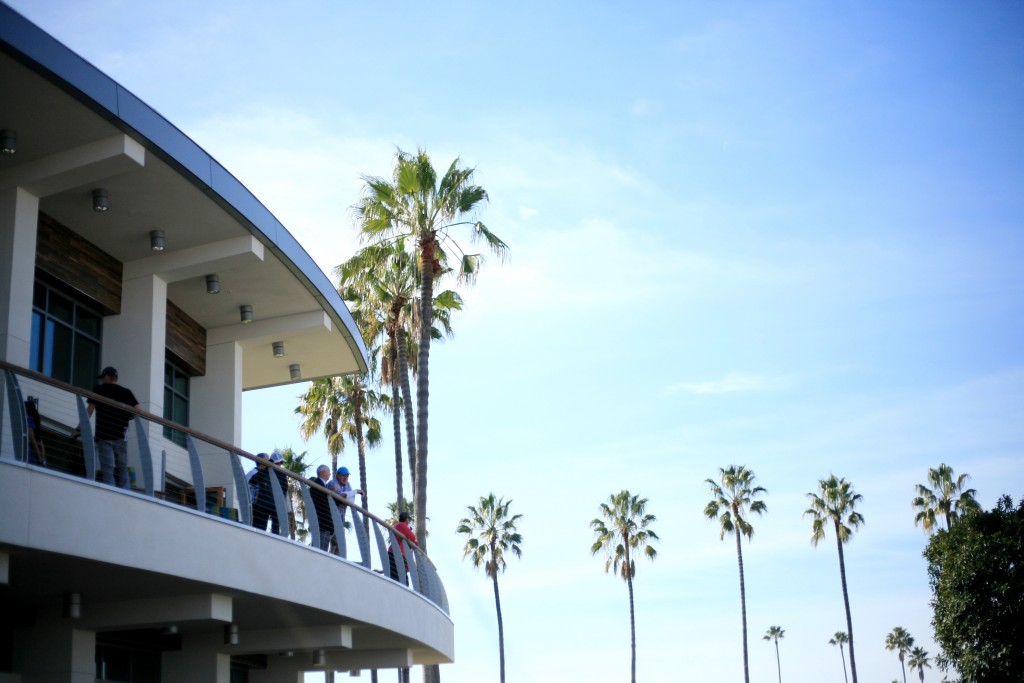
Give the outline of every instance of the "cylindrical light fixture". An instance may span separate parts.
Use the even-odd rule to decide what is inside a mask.
[[[163,231],[159,230],[154,230],[150,232],[151,250],[159,252],[164,250],[166,245],[165,235]]]
[[[238,624],[234,623],[230,623],[224,625],[224,645],[239,645],[239,631]]]
[[[93,203],[93,209],[97,212],[106,212],[109,208],[109,195],[107,189],[97,188],[92,191]]]
[[[276,341],[272,343],[273,353],[274,357],[283,357],[285,354],[285,347],[283,341]]]
[[[15,131],[7,129],[0,130],[0,154],[9,155],[15,154],[16,150],[17,136]]]
[[[206,277],[206,290],[208,294],[216,294],[220,292],[220,287],[219,276],[216,274],[208,274]]]
[[[289,367],[290,377],[293,381],[301,378],[301,368],[300,364],[290,364]]]
[[[315,667],[322,667],[326,665],[326,651],[322,650],[317,650],[314,654],[312,665]]]
[[[253,307],[247,304],[240,306],[240,318],[242,323],[245,324],[251,323],[254,319],[253,314]]]
[[[70,593],[65,595],[64,600],[64,616],[68,618],[75,619],[81,618],[81,595],[78,593]]]

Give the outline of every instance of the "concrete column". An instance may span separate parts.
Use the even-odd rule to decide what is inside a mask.
[[[104,318],[102,364],[116,367],[119,372],[119,383],[131,389],[143,410],[158,415],[163,415],[163,385],[166,338],[166,317],[167,283],[161,278],[152,274],[123,281],[121,314]]]
[[[18,631],[15,640],[16,668],[22,672],[24,680],[36,683],[94,683],[96,679],[95,649],[95,632],[75,628],[75,623],[58,615],[38,615],[33,627]]]
[[[165,683],[193,683],[200,680],[206,683],[230,683],[230,655],[219,651],[211,644],[210,640],[201,636],[194,637],[190,634],[184,634],[182,640],[182,650],[173,652],[164,652],[161,657],[162,663],[161,680]]]
[[[0,359],[25,367],[29,366],[31,337],[31,323],[39,202],[38,197],[19,187],[10,187],[0,191]]]
[[[190,427],[235,446],[241,443],[241,425],[242,361],[242,347],[237,341],[226,342],[207,346],[206,366],[207,376],[192,378],[190,385]]]

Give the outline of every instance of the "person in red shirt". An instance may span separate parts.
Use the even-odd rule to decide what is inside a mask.
[[[398,546],[405,562],[407,571],[409,566],[407,561],[404,542],[401,537],[403,536],[414,546],[418,545],[417,537],[408,523],[411,519],[411,515],[407,512],[402,512],[399,516],[399,522],[393,527],[401,535],[397,538]],[[399,579],[397,565],[394,555],[393,549],[390,545],[388,549],[389,555],[390,571],[390,575],[393,580],[398,581]],[[407,585],[408,581],[406,578],[405,582]]]

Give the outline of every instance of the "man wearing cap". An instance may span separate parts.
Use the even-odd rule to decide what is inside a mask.
[[[355,494],[365,495],[364,489],[354,489],[349,482],[350,473],[347,467],[342,466],[338,468],[334,478],[327,485],[328,489],[337,494],[352,504],[357,504]],[[348,506],[344,505],[338,505],[343,524],[345,523],[346,515]],[[336,546],[332,546],[332,552],[335,552]]]
[[[126,431],[133,414],[108,404],[88,399],[87,411],[90,418],[96,411],[95,438],[96,447],[103,483],[114,485],[116,472],[116,486],[128,489],[127,454]],[[102,382],[93,388],[93,393],[139,410],[139,403],[131,390],[118,384],[118,372],[115,367],[108,366],[103,369],[98,378]]]

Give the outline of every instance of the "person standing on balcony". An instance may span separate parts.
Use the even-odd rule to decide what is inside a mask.
[[[129,482],[127,467],[127,450],[126,433],[132,414],[105,403],[96,402],[89,398],[87,409],[90,418],[96,411],[95,441],[103,482],[112,485],[116,484],[119,488],[128,488]],[[112,365],[103,369],[98,378],[102,382],[93,388],[93,393],[139,410],[139,403],[131,390],[118,384],[118,371]]]
[[[405,546],[402,537],[404,536],[413,546],[418,545],[418,541],[416,536],[409,524],[411,520],[411,515],[407,512],[401,512],[399,516],[399,521],[394,525],[395,530],[399,532],[397,540],[400,551],[406,564],[407,572],[409,567],[406,557]],[[393,580],[398,581],[398,570],[393,547],[388,547],[390,570],[390,575]]]
[[[356,494],[365,495],[364,489],[354,489],[349,482],[350,473],[347,467],[342,466],[338,468],[335,477],[328,483],[328,489],[337,494],[350,503],[356,504]],[[344,528],[347,510],[348,505],[339,505],[340,514],[343,526]],[[331,552],[337,554],[340,552],[337,544],[337,538],[331,546]],[[343,529],[338,533],[345,533]]]
[[[319,531],[319,549],[329,551],[334,531],[333,519],[330,511],[331,501],[330,497],[324,489],[328,489],[330,481],[330,468],[326,465],[319,465],[316,477],[310,479],[310,493],[316,514]]]

